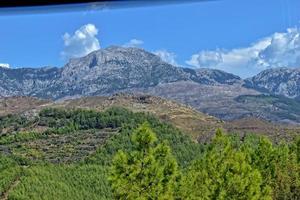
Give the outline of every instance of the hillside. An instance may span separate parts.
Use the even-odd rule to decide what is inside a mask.
[[[214,133],[216,127],[222,126],[223,122],[214,117],[201,113],[191,108],[175,102],[161,98],[142,94],[138,95],[118,94],[108,97],[86,97],[77,99],[60,101],[56,102],[51,102],[28,97],[14,97],[1,100],[10,106],[4,108],[3,104],[0,104],[0,109],[5,108],[7,110],[1,115],[10,114],[19,114],[27,116],[35,115],[41,110],[48,107],[57,107],[71,109],[79,108],[86,109],[91,109],[99,111],[103,111],[109,108],[116,107],[121,107],[126,108],[134,112],[141,112],[150,113],[156,116],[161,120],[172,124],[181,130],[191,135],[196,139],[199,135],[204,134],[204,135]]]
[[[265,160],[260,159],[259,155],[263,155],[273,163],[281,167],[279,173],[283,171],[286,175],[284,181],[298,179],[298,172],[290,173],[290,166],[298,169],[297,155],[297,148],[292,148],[299,143],[274,145],[268,139],[252,134],[244,133],[260,131],[276,140],[285,138],[290,141],[297,132],[291,129],[289,133],[279,127],[254,119],[225,123],[182,105],[160,98],[142,95],[138,96],[130,96],[122,94],[109,97],[94,97],[42,104],[35,106],[25,106],[19,103],[22,113],[1,116],[0,121],[0,196],[4,199],[46,199],[50,198],[61,199],[118,199],[114,194],[115,190],[111,181],[112,166],[116,165],[116,156],[120,154],[126,156],[121,158],[126,162],[127,156],[143,155],[136,151],[144,151],[155,152],[155,157],[145,158],[151,162],[147,162],[144,170],[152,169],[153,159],[169,160],[164,158],[165,154],[173,156],[171,166],[167,165],[167,174],[173,169],[172,164],[188,180],[193,181],[190,167],[203,170],[209,170],[198,163],[202,158],[204,163],[214,163],[221,170],[224,165],[231,167],[231,163],[235,162],[230,173],[239,176],[240,172],[236,172],[234,166],[239,166],[241,157],[242,166],[246,165],[247,169],[265,164]],[[213,140],[210,140],[212,135],[202,132],[198,135],[192,134],[194,138],[198,136],[199,144],[189,136],[190,132],[181,132],[194,122],[202,125],[210,121],[211,128],[221,125],[234,133],[238,133],[237,138],[235,134],[224,135],[219,131]],[[281,185],[280,179],[276,177],[267,182],[273,188],[266,194],[277,198],[284,189]],[[154,151],[148,147],[148,142],[136,144],[136,133],[142,134],[138,138],[144,140],[155,138]],[[267,167],[257,171],[253,171],[254,174],[261,173],[267,181],[268,175],[272,168]],[[24,102],[37,99],[18,98],[17,100],[5,99],[9,102]],[[284,186],[290,186],[298,190],[298,185],[292,181],[284,182]],[[258,165],[246,160],[246,156],[252,156],[259,161]],[[130,159],[127,165],[132,166],[136,162],[140,167],[141,161]],[[285,195],[298,195],[297,191],[288,190]],[[179,186],[191,188],[188,184],[194,185],[194,183],[185,182]],[[207,188],[216,183],[213,179],[206,184]],[[273,131],[277,128],[281,132],[275,135]],[[159,114],[164,112],[168,114],[169,118]],[[153,132],[156,136],[150,137],[146,135]],[[198,192],[194,189],[186,189],[190,192]],[[253,180],[248,177],[240,176],[246,180]],[[261,179],[257,179],[260,184],[265,183]],[[186,120],[184,125],[179,119]],[[10,104],[11,110],[16,108]],[[217,173],[222,173],[218,170],[213,171]],[[159,167],[164,167],[159,163],[157,163]],[[253,181],[246,181],[246,183],[253,183]],[[206,158],[207,154],[213,156]],[[187,194],[178,193],[181,196]],[[174,127],[173,123],[180,128]],[[133,112],[126,108],[131,108]],[[136,112],[142,110],[146,112]],[[216,163],[211,160],[216,159]],[[141,176],[143,180],[145,176]]]
[[[37,111],[36,116],[28,118],[21,115],[10,115],[1,117],[0,124],[1,129],[0,146],[0,194],[1,198],[15,199],[35,199],[46,198],[50,196],[59,199],[85,199],[87,196],[90,199],[99,199],[99,197],[106,199],[112,199],[111,189],[107,180],[107,169],[112,160],[112,156],[120,149],[130,150],[133,145],[129,142],[131,133],[138,125],[147,121],[157,133],[160,141],[167,141],[172,146],[172,150],[179,162],[182,166],[186,165],[201,152],[201,147],[199,146],[189,138],[171,125],[159,121],[157,118],[145,113],[135,113],[123,108],[110,108],[103,112],[91,111],[93,110],[53,108],[48,107]],[[64,188],[60,187],[56,188],[57,184],[66,184]]]
[[[50,103],[51,101],[41,99],[30,97],[7,97],[5,98],[0,98],[0,116],[2,116],[10,114],[18,114],[22,113],[26,111],[33,110],[39,107],[40,106]]]
[[[300,127],[295,125],[274,125],[276,124],[263,120],[258,114],[256,118],[251,116],[240,119],[227,121],[223,121],[216,118],[200,112],[192,108],[179,103],[162,98],[143,94],[127,94],[122,93],[111,96],[93,97],[86,97],[55,102],[40,100],[36,98],[24,97],[19,97],[5,98],[0,100],[10,106],[3,107],[4,103],[0,104],[0,109],[6,111],[0,115],[4,116],[8,114],[16,114],[27,117],[32,118],[37,115],[37,113],[46,108],[80,109],[91,109],[97,111],[104,111],[110,108],[119,107],[125,108],[136,113],[139,112],[149,113],[157,117],[164,122],[169,123],[180,129],[184,133],[201,142],[206,142],[213,136],[216,129],[221,128],[231,133],[236,133],[243,135],[246,133],[254,133],[266,135],[275,141],[280,141],[282,138],[288,140],[294,137],[295,134],[300,134]],[[37,127],[38,130],[44,128]],[[33,128],[31,126],[29,130]]]

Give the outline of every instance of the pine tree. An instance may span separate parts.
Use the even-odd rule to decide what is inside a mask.
[[[248,141],[245,141],[241,148],[243,152],[247,155],[248,160],[252,167],[260,171],[263,179],[263,185],[272,187],[272,195],[273,199],[300,199],[300,166],[297,162],[297,151],[295,147],[296,145],[290,147],[286,143],[282,143],[278,145],[273,145],[271,141],[268,138],[260,136],[257,142],[253,143]]]
[[[174,189],[178,172],[178,168],[176,160],[171,154],[170,147],[164,143],[160,144],[156,144],[157,140],[156,134],[151,130],[148,123],[145,123],[135,130],[131,139],[134,146],[134,150],[127,153],[123,151],[120,151],[115,155],[111,169],[110,181],[116,198],[119,199],[174,199]]]
[[[219,129],[216,135],[203,158],[194,162],[187,171],[186,177],[184,176],[181,190],[181,194],[184,199],[225,199],[231,199],[235,200],[240,199],[253,199],[251,200],[260,199],[271,199],[270,195],[270,191],[268,187],[262,187],[262,178],[260,172],[252,167],[247,161],[246,156],[243,152],[233,149],[232,145],[228,137],[222,134],[222,133]]]

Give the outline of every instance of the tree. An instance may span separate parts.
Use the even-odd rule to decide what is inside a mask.
[[[282,143],[278,145],[273,145],[271,141],[268,138],[260,136],[256,142],[254,143],[250,141],[246,140],[241,148],[243,152],[247,155],[248,161],[252,167],[260,171],[263,179],[263,185],[265,186],[269,185],[272,189],[272,195],[273,199],[300,199],[300,167],[297,161],[297,148],[295,148],[296,145],[290,147],[286,143]]]
[[[182,181],[180,195],[185,199],[234,199],[271,199],[269,187],[263,187],[262,183],[263,183],[261,175],[259,171],[252,168],[250,164],[247,162],[246,155],[242,152],[233,148],[231,143],[228,137],[222,134],[221,130],[218,130],[215,137],[209,146],[207,151],[203,158],[192,163]]]
[[[271,185],[275,177],[275,166],[276,168],[275,159],[275,149],[272,144],[270,140],[266,137],[260,136],[257,142],[256,140],[254,144],[253,141],[244,141],[244,143],[241,147],[241,150],[247,155],[247,159],[251,166],[260,171],[263,178],[263,184],[266,185]]]
[[[110,181],[116,198],[119,199],[174,199],[174,188],[176,183],[176,179],[178,175],[178,166],[176,160],[171,154],[170,147],[164,143],[160,144],[157,144],[157,138],[155,133],[150,128],[149,123],[144,123],[135,130],[132,135],[131,140],[134,146],[133,151],[129,152],[120,151],[115,155],[111,169]]]

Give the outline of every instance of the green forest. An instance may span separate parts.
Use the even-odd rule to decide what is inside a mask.
[[[91,110],[77,109],[45,108],[32,117],[17,115],[0,116],[0,198],[14,200],[33,200],[128,199],[155,200],[165,199],[242,200],[272,200],[300,200],[300,138],[295,138],[291,141],[284,141],[277,143],[264,136],[252,133],[242,136],[217,129],[212,139],[207,143],[200,143],[194,140],[186,133],[182,132],[171,124],[162,121],[148,113],[136,113],[120,107],[114,107],[101,112]]]

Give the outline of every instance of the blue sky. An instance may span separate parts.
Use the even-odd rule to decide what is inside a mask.
[[[84,48],[85,40],[78,44],[73,36],[75,31],[88,24],[93,25],[97,31],[92,34],[87,44],[94,45],[91,49],[98,48],[104,48],[111,45],[122,45],[126,44],[130,46],[129,41],[134,40],[136,45],[140,43],[139,47],[158,54],[167,61],[182,66],[218,68],[227,71],[246,77],[270,67],[279,67],[284,66],[295,67],[300,66],[300,42],[299,35],[300,15],[300,0],[221,0],[217,1],[174,5],[166,5],[147,7],[121,8],[89,11],[85,9],[77,10],[73,12],[47,12],[31,14],[19,12],[6,14],[3,10],[0,19],[0,63],[8,63],[12,67],[22,67],[63,66],[75,51],[70,48]],[[287,51],[281,53],[282,45],[288,45]],[[66,48],[66,40],[73,44]],[[83,51],[76,54],[76,49],[74,56],[82,55]],[[274,38],[279,41],[273,45]],[[63,36],[68,32],[68,39]],[[247,53],[252,58],[245,58]],[[290,54],[296,50],[295,56]],[[286,43],[282,44],[282,37]],[[95,45],[95,39],[99,45]],[[294,47],[290,44],[292,40]],[[241,60],[231,60],[236,58]]]

